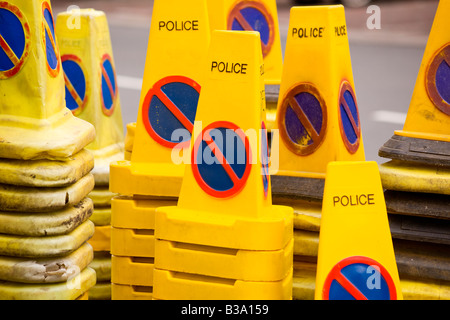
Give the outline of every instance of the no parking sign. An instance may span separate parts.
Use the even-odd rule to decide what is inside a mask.
[[[359,113],[357,104],[355,94],[349,82],[344,81],[341,86],[339,95],[340,99],[339,102],[339,124],[342,138],[345,145],[348,151],[353,155],[358,149],[360,144],[361,136],[361,127]]]
[[[307,83],[301,83],[291,88],[286,95],[280,107],[278,122],[280,130],[280,134],[287,147],[293,152],[298,155],[306,156],[314,152],[321,144],[325,137],[327,125],[327,111],[325,101],[320,94],[318,90],[314,85]]]
[[[7,79],[18,73],[22,68],[29,53],[30,47],[30,29],[29,25],[21,11],[17,7],[5,2],[0,2],[0,73],[0,79]]]
[[[240,192],[245,186],[251,170],[251,153],[249,140],[238,126],[233,123],[224,121],[219,121],[210,124],[203,130],[201,135],[196,140],[192,154],[191,165],[194,176],[198,184],[205,192],[214,197],[219,198],[226,198],[234,196]]]
[[[341,261],[333,267],[325,281],[323,288],[323,299],[328,300],[396,300],[397,298],[396,288],[393,279],[386,269],[378,262],[370,258],[362,256],[352,256]]]
[[[231,10],[228,19],[228,30],[254,31],[258,31],[260,34],[262,48],[262,52],[264,57],[270,52],[275,38],[275,31],[274,20],[262,2],[244,0],[235,5]]]
[[[87,87],[88,85],[86,75],[87,75],[82,65],[82,62],[80,58],[74,55],[63,55],[61,59],[63,68],[65,82],[66,98],[66,106],[71,110],[74,115],[79,115],[83,110],[86,104],[88,99],[87,92]]]
[[[175,130],[180,129],[186,130],[192,135],[200,92],[200,85],[192,79],[182,76],[170,76],[162,79],[155,83],[146,96],[142,108],[142,119],[145,127],[148,133],[155,141],[164,146],[171,148],[177,146],[181,141],[175,140],[172,136]],[[189,140],[182,143],[189,143]]]
[[[113,61],[110,55],[106,54],[102,57],[101,70],[102,74],[101,81],[101,93],[102,109],[103,113],[107,116],[112,116],[116,102],[118,89],[117,84],[115,70],[113,65]]]
[[[438,109],[450,117],[450,44],[446,44],[443,48],[439,50],[432,60],[427,70],[426,81],[426,88],[430,98]]]
[[[43,36],[44,46],[46,54],[47,60],[47,68],[49,72],[52,77],[56,77],[59,73],[60,69],[60,59],[58,47],[56,42],[55,29],[55,25],[51,7],[48,2],[43,2],[42,10],[43,18]]]

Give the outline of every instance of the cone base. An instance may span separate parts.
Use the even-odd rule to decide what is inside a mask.
[[[5,281],[25,283],[56,283],[66,281],[77,274],[81,270],[82,270],[90,264],[93,258],[93,250],[91,246],[86,243],[79,248],[68,255],[51,259],[44,258],[33,260],[29,260],[25,258],[6,257],[4,256],[0,257],[0,279]]]
[[[282,281],[274,281],[260,282],[252,281],[232,280],[185,273],[180,273],[166,270],[154,269],[154,281],[155,285],[154,298],[164,300],[288,300],[292,299],[292,269]]]
[[[17,119],[11,119],[12,125],[8,125],[9,121],[2,118],[0,122],[0,158],[31,160],[39,160],[43,159],[52,160],[64,160],[80,151],[95,139],[95,129],[93,125],[81,119],[74,117],[67,108],[64,111],[57,115],[55,119],[51,119],[36,121],[29,125],[20,123]],[[43,125],[35,125],[36,122]]]
[[[96,278],[95,271],[88,267],[81,272],[79,276],[73,278],[67,282],[64,282],[56,284],[25,284],[10,282],[0,282],[0,300],[76,300],[96,284]]]
[[[114,144],[99,150],[90,150],[89,147],[87,149],[93,153],[95,161],[95,166],[91,172],[94,176],[96,188],[98,186],[108,187],[109,185],[110,165],[112,162],[124,160],[124,145],[121,141],[121,143]]]
[[[450,142],[446,141],[422,139],[398,135],[397,132],[379,149],[379,156],[381,157],[404,161],[411,161],[423,164],[438,166],[450,166]]]
[[[386,190],[384,194],[387,208],[387,211],[392,214],[400,214],[412,216],[417,216],[440,219],[450,219],[450,197],[447,195],[432,194],[412,192],[402,192],[390,190]]]
[[[450,220],[444,220],[434,219],[419,217],[413,217],[402,215],[389,215],[389,222],[391,234],[393,238],[408,240],[442,244],[450,245]]]
[[[21,236],[37,237],[62,235],[71,232],[81,224],[91,217],[93,210],[93,204],[92,200],[88,198],[85,198],[77,204],[63,209],[59,211],[44,213],[31,213],[21,212],[17,213],[5,212],[0,212],[0,234],[16,235]]]
[[[58,188],[46,188],[22,187],[0,184],[0,206],[4,211],[19,212],[48,212],[60,210],[70,205],[74,206],[77,204],[89,194],[94,189],[94,179],[92,174],[89,173],[73,184],[66,187]]]
[[[71,232],[67,234],[58,236],[38,237],[25,237],[0,234],[0,255],[28,258],[47,258],[56,257],[69,254],[77,249],[89,239],[91,238],[95,230],[94,225],[91,221],[87,220]]]
[[[396,160],[392,160],[379,166],[382,184],[384,189],[409,192],[432,193],[450,195],[450,168],[436,167],[431,167],[426,165],[404,162]]]
[[[310,178],[304,177],[281,175],[271,175],[272,191],[272,196],[274,203],[278,199],[288,198],[291,199],[298,199],[316,201],[322,201],[325,183],[325,179]]]
[[[94,157],[88,150],[81,150],[80,152],[64,160],[27,160],[5,159],[0,159],[0,183],[19,186],[34,187],[57,187],[66,186],[74,183],[90,172],[94,167]]]

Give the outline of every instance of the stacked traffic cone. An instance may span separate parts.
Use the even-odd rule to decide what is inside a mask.
[[[274,203],[292,206],[294,210],[294,266],[293,299],[314,299],[314,293],[316,266],[322,210],[322,202],[327,164],[332,161],[364,161],[365,157],[357,102],[355,92],[346,28],[344,6],[337,6],[293,7],[290,13],[290,19],[278,108],[276,128],[273,132],[271,151],[271,170],[279,169],[272,178],[272,193]]]
[[[93,202],[87,196],[94,186],[94,177],[90,172],[94,165],[93,156],[83,148],[95,139],[95,130],[92,125],[76,117],[65,107],[64,92],[64,80],[61,68],[61,61],[55,35],[55,28],[50,1],[34,1],[26,3],[12,0],[0,3],[1,36],[0,89],[2,100],[0,107],[0,221],[0,299],[59,299],[63,300],[86,299],[90,288],[94,287],[96,280],[95,271],[87,265],[93,260],[93,249],[87,242],[94,232],[94,225],[89,219],[93,209]]]
[[[450,0],[441,0],[434,21],[421,66],[403,130],[396,131],[394,136],[379,149],[379,155],[392,160],[380,165],[380,169],[386,200],[392,234],[395,240],[399,269],[402,279],[410,283],[414,283],[414,287],[408,288],[405,293],[405,298],[420,299],[450,299],[450,236],[450,155],[450,27]]]
[[[272,205],[270,176],[268,170],[268,151],[267,130],[264,123],[261,95],[264,89],[264,79],[261,69],[263,64],[259,34],[255,32],[221,31],[216,30],[212,34],[208,58],[202,68],[206,75],[199,102],[196,123],[191,144],[190,163],[186,168],[178,205],[158,208],[156,212],[155,239],[156,237],[153,299],[170,300],[194,300],[217,299],[221,300],[292,299],[292,265],[293,241],[292,208]]]
[[[324,193],[318,256],[316,280],[315,299],[320,300],[403,300],[402,288],[400,283],[388,219],[379,170],[376,162],[370,161],[338,161],[328,163]]]
[[[210,18],[211,30],[256,31],[260,33],[261,46],[264,62],[264,75],[265,89],[263,94],[266,100],[265,113],[267,130],[271,131],[275,124],[276,112],[279,94],[283,63],[282,51],[279,28],[277,5],[275,0],[208,0],[208,9]]]
[[[93,238],[89,242],[94,248],[94,260],[90,266],[97,272],[97,285],[91,290],[90,299],[111,299],[111,259],[110,248],[111,226],[111,201],[114,194],[109,191],[109,166],[112,161],[124,160],[124,135],[119,93],[117,84],[109,30],[106,16],[103,12],[92,9],[81,9],[60,13],[57,18],[56,31],[58,38],[66,87],[66,102],[69,109],[78,117],[91,123],[95,126],[97,134],[96,139],[85,148],[94,154],[94,168],[92,172],[95,180],[95,188],[89,195],[94,204],[94,212],[91,218],[95,225],[95,232]],[[84,46],[79,46],[80,41],[84,42]]]
[[[157,207],[177,204],[185,167],[183,163],[183,153],[188,153],[190,137],[193,130],[198,100],[202,82],[200,68],[209,46],[210,34],[206,0],[185,1],[179,0],[155,0],[153,6],[153,10],[139,111],[136,124],[127,124],[126,152],[127,160],[113,162],[110,167],[110,190],[120,195],[112,200],[111,235],[112,270],[112,299],[152,299],[155,250],[155,224],[154,215]]]

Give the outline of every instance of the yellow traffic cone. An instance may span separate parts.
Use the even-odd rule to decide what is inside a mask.
[[[273,133],[271,152],[272,191],[274,204],[291,206],[294,211],[294,258],[299,263],[294,264],[294,300],[304,296],[298,283],[304,283],[296,276],[303,270],[296,270],[298,266],[316,261],[321,221],[323,192],[327,165],[331,161],[357,160],[362,162],[365,158],[361,124],[354,84],[347,32],[344,7],[340,5],[332,6],[292,7],[290,13],[290,17],[278,106],[276,127]],[[315,283],[314,279],[305,287],[311,299],[310,285]]]
[[[197,0],[188,2],[180,0],[158,0],[154,1],[146,61],[138,117],[135,125],[126,125],[132,128],[132,143],[127,137],[126,146],[127,160],[113,162],[110,167],[110,191],[122,196],[112,200],[111,244],[112,262],[112,299],[151,299],[153,283],[152,271],[154,266],[154,213],[157,207],[163,205],[176,205],[186,165],[174,161],[189,151],[189,143],[194,124],[198,100],[203,80],[200,70],[210,42],[210,30],[206,0]],[[128,274],[122,271],[125,266],[136,272]],[[127,217],[127,222],[121,217]],[[134,290],[137,285],[140,289]]]
[[[64,79],[61,69],[61,61],[55,34],[54,19],[49,1],[40,0],[24,4],[23,1],[11,0],[0,5],[2,17],[2,27],[1,48],[2,56],[0,70],[0,90],[3,95],[0,110],[0,134],[1,140],[0,157],[16,159],[57,159],[66,158],[78,152],[94,139],[95,131],[92,125],[74,117],[66,107],[63,88]]]
[[[96,139],[85,148],[94,154],[95,165],[92,172],[95,179],[95,189],[88,195],[94,202],[95,209],[91,220],[96,222],[96,231],[89,242],[93,246],[94,252],[93,266],[99,265],[102,269],[111,268],[111,262],[106,268],[104,256],[110,252],[110,240],[111,228],[110,224],[111,206],[111,198],[115,195],[109,191],[109,168],[111,162],[124,160],[124,136],[119,92],[107,19],[104,12],[92,9],[80,9],[59,13],[56,26],[56,31],[60,48],[66,88],[66,102],[68,107],[76,116],[93,124],[97,131]],[[105,289],[110,284],[111,276],[106,279],[98,280],[97,285],[103,288],[99,292],[107,296],[101,296],[95,295],[95,290],[89,297],[93,299],[109,299],[112,294]],[[75,27],[70,23],[75,16],[80,23]],[[103,263],[96,262],[97,257],[101,257]],[[79,46],[81,40],[85,45]]]
[[[450,93],[448,76],[450,72],[450,38],[449,34],[450,26],[449,18],[450,6],[450,0],[440,0],[426,48],[403,130],[395,131],[394,135],[379,151],[380,156],[393,159],[423,163],[429,165],[450,166]]]
[[[450,30],[449,16],[450,0],[441,0],[438,7],[420,68],[403,130],[394,131],[394,136],[379,149],[379,155],[392,160],[380,165],[381,180],[385,191],[386,202],[392,234],[404,254],[399,257],[401,264],[399,268],[402,278],[417,285],[408,288],[405,298],[430,298],[425,289],[435,297],[437,293],[441,293],[450,288],[445,266],[448,262],[448,256],[444,252],[448,252],[450,226],[448,219],[450,212],[448,204],[450,200],[450,105],[449,90],[450,38],[448,34]],[[445,293],[441,297],[447,297]]]
[[[4,99],[0,108],[0,170],[1,174],[0,197],[2,228],[0,243],[0,280],[0,298],[5,299],[74,299],[87,296],[87,292],[95,283],[95,273],[88,265],[92,259],[92,247],[86,243],[94,231],[94,225],[88,219],[92,213],[92,201],[85,197],[94,187],[94,177],[90,173],[94,164],[94,157],[83,148],[95,138],[95,128],[85,121],[75,118],[66,107],[64,96],[64,83],[54,21],[50,1],[35,1],[25,4],[19,1],[0,2],[0,6],[0,90]],[[20,265],[24,268],[12,267],[12,263]]]
[[[375,162],[331,162],[328,167],[324,194],[317,267],[315,298],[322,300],[345,300],[349,299],[366,300],[402,300],[402,294],[390,231],[378,166]]]
[[[268,169],[268,153],[267,132],[263,120],[263,107],[261,97],[264,86],[262,70],[263,64],[259,34],[255,32],[217,31],[213,32],[208,57],[204,66],[205,80],[200,98],[191,148],[190,164],[186,169],[178,205],[157,208],[155,231],[156,242],[153,298],[161,299],[290,299],[292,282],[292,208],[272,205]]]

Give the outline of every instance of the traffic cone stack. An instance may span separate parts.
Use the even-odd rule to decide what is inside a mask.
[[[340,5],[334,6],[292,7],[291,11],[277,114],[276,130],[272,131],[271,166],[275,175],[272,176],[272,196],[275,204],[292,206],[294,210],[294,262],[293,299],[314,299],[316,265],[322,212],[322,203],[327,164],[332,161],[365,161],[365,156],[357,101],[355,92],[347,34],[344,7]]]
[[[210,33],[206,0],[185,1],[179,0],[156,0],[154,2],[140,104],[137,121],[127,125],[127,135],[125,141],[125,156],[126,160],[113,162],[110,167],[110,191],[121,195],[112,199],[111,236],[112,270],[112,299],[126,300],[131,299],[153,299],[153,271],[155,260],[155,225],[154,214],[158,206],[176,205],[181,187],[185,166],[180,160],[188,151],[190,138],[193,128],[202,81],[199,67],[204,59],[209,45]]]
[[[154,299],[170,300],[211,299],[291,299],[293,238],[292,233],[292,208],[272,205],[268,169],[268,151],[267,130],[263,121],[263,109],[261,97],[264,87],[262,70],[263,64],[259,34],[255,32],[221,31],[215,30],[212,35],[208,58],[201,69],[206,73],[200,97],[191,147],[190,164],[186,168],[179,200],[177,206],[156,208],[155,239]]]
[[[116,76],[110,36],[107,19],[104,12],[91,9],[78,9],[58,14],[56,29],[62,60],[66,89],[66,104],[73,114],[82,119],[91,123],[95,126],[97,134],[96,139],[86,147],[94,156],[94,167],[92,171],[95,181],[95,186],[89,196],[93,201],[95,210],[91,218],[96,227],[94,235],[89,242],[94,248],[94,259],[91,266],[97,272],[97,285],[91,290],[90,299],[111,299],[111,255],[110,251],[111,233],[111,201],[114,196],[109,190],[109,167],[111,162],[124,159],[124,141],[123,126],[119,93]]]
[[[94,165],[94,157],[84,148],[96,137],[93,125],[75,117],[65,106],[64,95],[64,83],[59,52],[55,35],[55,28],[50,1],[34,1],[27,3],[12,0],[0,3],[1,34],[0,83],[2,102],[0,109],[0,215],[0,299],[29,300],[33,299],[58,300],[86,299],[89,291],[96,283],[95,271],[88,266],[93,258],[93,249],[87,242],[94,234],[94,225],[89,219],[93,210],[92,200],[86,197],[94,188],[94,176],[90,173]]]
[[[416,285],[406,291],[405,297],[415,299],[450,299],[450,258],[448,254],[450,242],[450,111],[450,82],[449,78],[450,52],[450,0],[441,0],[439,4],[430,34],[403,130],[396,131],[393,137],[380,148],[379,155],[392,160],[380,165],[380,169],[392,233],[395,239],[399,270],[403,279]]]

